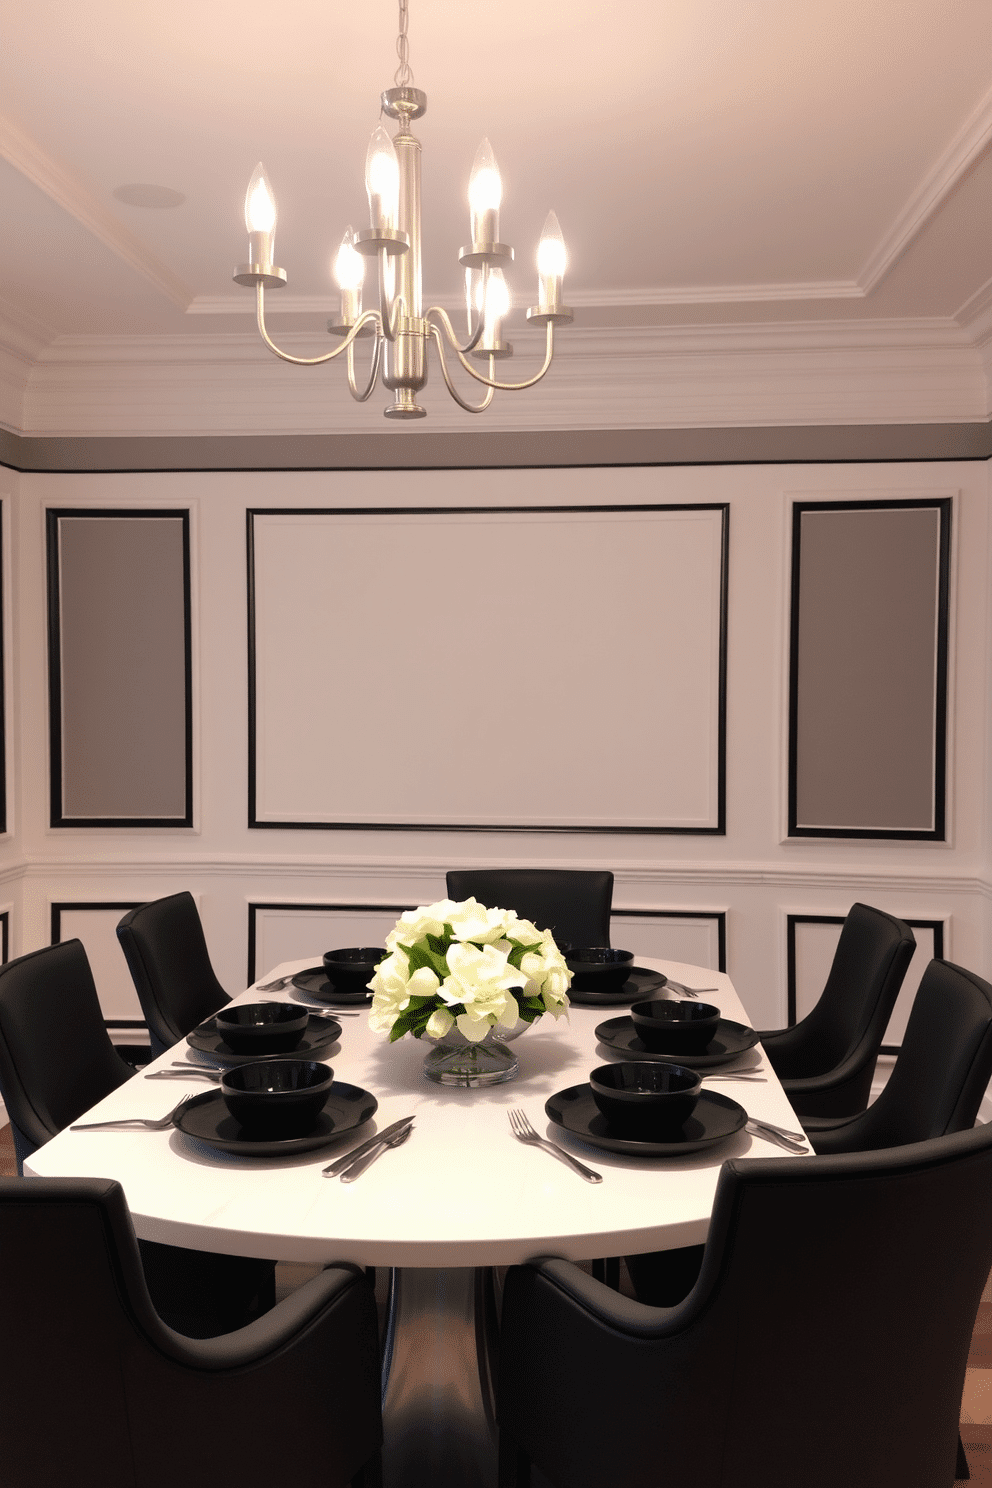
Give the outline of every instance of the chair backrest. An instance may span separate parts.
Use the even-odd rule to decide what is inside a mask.
[[[992,986],[973,973],[943,960],[932,960],[923,975],[912,1008],[896,1063],[882,1092],[867,1110],[832,1130],[811,1132],[817,1152],[865,1151],[922,1141],[973,1127],[984,1094],[992,1077]]]
[[[791,1078],[815,1076],[834,1069],[861,1046],[873,1045],[871,1068],[916,945],[912,929],[901,920],[871,906],[855,903],[846,917],[823,992],[811,1012],[788,1033],[789,1064],[778,1072]]]
[[[526,1366],[527,1340],[555,1328],[556,1400],[575,1401],[573,1434],[566,1405],[548,1415],[558,1428],[556,1471],[571,1488],[597,1488],[604,1480],[644,1488],[663,1480],[712,1488],[874,1488],[878,1484],[951,1484],[955,1473],[958,1419],[971,1333],[992,1260],[992,1125],[887,1151],[816,1158],[731,1160],[721,1172],[703,1266],[696,1287],[677,1309],[650,1309],[597,1287],[597,1314],[541,1300],[542,1269],[528,1269],[503,1299],[504,1418],[512,1432],[517,1393],[533,1389],[540,1360]],[[546,1262],[547,1285],[568,1292],[567,1263]],[[579,1421],[584,1408],[601,1424],[589,1428]]]
[[[76,939],[47,947],[0,966],[0,1092],[11,1121],[19,1166],[28,1155],[135,1073],[116,1051],[107,1032],[86,953],[80,941]]]
[[[610,922],[614,877],[612,872],[599,870],[489,869],[448,870],[446,877],[448,896],[457,902],[473,897],[488,907],[512,909],[520,916],[531,921],[541,930],[550,928],[559,946],[610,946]]]
[[[117,926],[117,933],[134,982],[150,1034],[153,1052],[156,1056],[186,1036],[195,1027],[231,1000],[219,983],[212,968],[200,919],[193,896],[186,891],[151,902],[126,913]]]
[[[101,1488],[161,1488],[182,1483],[228,1482],[255,1488],[286,1482],[305,1488],[344,1488],[381,1440],[380,1385],[374,1299],[358,1268],[334,1267],[342,1284],[323,1286],[329,1301],[307,1307],[305,1286],[282,1308],[229,1336],[199,1340],[182,1337],[160,1321],[149,1296],[123,1191],[117,1182],[98,1178],[0,1179],[0,1424],[0,1481],[12,1488],[63,1488],[67,1483],[99,1484]]]

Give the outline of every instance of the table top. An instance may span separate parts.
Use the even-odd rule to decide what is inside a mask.
[[[586,1080],[590,1069],[615,1058],[594,1036],[597,1024],[627,1009],[570,1007],[568,1021],[544,1017],[512,1044],[521,1072],[511,1082],[482,1089],[445,1088],[426,1081],[421,1067],[432,1043],[407,1037],[392,1044],[369,1029],[366,1013],[341,1019],[343,1034],[324,1056],[339,1078],[373,1092],[379,1103],[374,1124],[380,1128],[416,1112],[413,1134],[403,1146],[387,1152],[353,1185],[323,1177],[320,1169],[373,1132],[372,1124],[319,1150],[272,1159],[247,1159],[215,1150],[178,1132],[62,1132],[29,1158],[24,1173],[36,1176],[102,1176],[121,1181],[139,1237],[219,1252],[316,1263],[347,1259],[363,1265],[444,1266],[508,1265],[546,1254],[580,1260],[702,1243],[706,1236],[719,1167],[726,1158],[786,1156],[783,1150],[743,1131],[694,1157],[643,1159],[583,1145],[549,1124],[543,1106],[550,1095]],[[87,1113],[87,1119],[162,1115],[185,1093],[209,1089],[203,1081],[147,1081],[140,1072]],[[798,1131],[798,1122],[759,1045],[726,1066],[724,1070],[761,1066],[767,1083],[706,1082],[754,1115]],[[637,962],[693,986],[718,987],[707,999],[734,1021],[749,1022],[728,976],[685,964],[640,957]],[[553,1137],[604,1176],[602,1184],[591,1185],[552,1157],[512,1138],[507,1112],[521,1106],[541,1134]],[[320,954],[268,971],[261,982],[320,964]],[[168,1067],[179,1055],[192,1058],[184,1041],[148,1067]],[[258,1000],[250,988],[237,1001]]]

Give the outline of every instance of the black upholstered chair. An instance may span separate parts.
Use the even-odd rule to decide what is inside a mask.
[[[761,1043],[797,1114],[843,1118],[866,1108],[879,1048],[916,944],[912,931],[902,920],[866,905],[855,903],[845,920],[824,990],[812,1011],[793,1027],[760,1033]]]
[[[457,902],[473,897],[487,906],[511,909],[543,930],[550,928],[559,946],[610,946],[610,922],[614,877],[612,872],[599,870],[493,869],[448,870],[446,878],[448,896]]]
[[[709,1488],[875,1488],[880,1484],[951,1486],[955,1473],[958,1419],[971,1333],[992,1259],[992,1125],[910,1146],[819,1158],[739,1159],[723,1164],[704,1262],[696,1287],[678,1308],[654,1309],[617,1294],[564,1260],[544,1260],[510,1270],[506,1280],[501,1329],[498,1407],[501,1488],[525,1488],[534,1462],[555,1488],[656,1488],[659,1483]]]
[[[157,1057],[231,1000],[218,981],[211,964],[200,919],[193,896],[185,891],[148,903],[126,913],[117,926],[117,933],[148,1025],[153,1053]]]
[[[79,939],[35,951],[0,966],[0,1090],[11,1124],[19,1173],[26,1158],[135,1073],[117,1053],[106,1030],[88,959]],[[189,1336],[206,1337],[230,1331],[265,1311],[274,1302],[274,1262],[198,1251],[142,1240],[139,1244],[147,1282],[157,1309],[168,1324]],[[0,1444],[0,1483],[3,1479],[3,1456]]]
[[[375,1304],[370,1287],[356,1266],[333,1264],[260,1319],[227,1336],[193,1341],[165,1327],[149,1299],[122,1188],[112,1180],[88,1179],[0,1179],[0,1339],[0,1480],[10,1488],[62,1488],[71,1483],[113,1488],[202,1488],[219,1483],[255,1488],[284,1484],[300,1488],[376,1488],[381,1481],[380,1369]]]
[[[921,1141],[973,1127],[992,1074],[992,985],[973,973],[943,960],[930,961],[918,988],[897,1059],[884,1089],[865,1111],[841,1121],[806,1116],[802,1121],[817,1153],[863,1152]]]

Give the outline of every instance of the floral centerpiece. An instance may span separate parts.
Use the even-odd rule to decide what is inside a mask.
[[[517,1063],[502,1042],[518,1025],[527,1026],[547,1012],[557,1019],[568,1010],[570,973],[552,935],[507,909],[485,907],[471,898],[458,904],[448,899],[404,913],[386,939],[387,954],[368,985],[373,994],[369,1018],[371,1027],[396,1041],[408,1033],[419,1039],[425,1034],[446,1048],[429,1057],[426,1072],[443,1083],[480,1084],[512,1077]],[[483,1068],[494,1061],[500,1072]]]

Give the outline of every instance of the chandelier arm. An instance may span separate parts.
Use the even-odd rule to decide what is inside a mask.
[[[349,389],[353,398],[359,402],[364,402],[369,398],[375,386],[378,374],[382,341],[381,335],[377,333],[372,354],[371,365],[368,381],[363,391],[359,391],[355,379],[354,338],[348,342],[347,372]]]
[[[443,378],[450,395],[462,409],[470,413],[480,413],[486,410],[493,398],[495,388],[490,385],[482,402],[478,405],[471,404],[462,397],[455,387],[450,376],[446,361],[444,343],[439,327],[431,322],[430,327],[431,335],[437,345],[440,364]],[[442,315],[446,314],[441,310]]]
[[[369,322],[379,323],[379,314],[375,311],[366,311],[357,320],[339,346],[324,355],[312,358],[301,358],[285,352],[275,345],[268,333],[264,321],[264,286],[260,281],[256,287],[257,317],[258,330],[266,346],[279,358],[292,364],[304,366],[320,365],[337,357],[351,345],[363,325]]]
[[[454,350],[461,354],[467,354],[475,348],[481,338],[485,328],[484,297],[483,293],[483,307],[479,313],[479,323],[467,343],[459,345],[451,320],[446,311],[440,306],[429,307],[425,313],[425,319],[429,319],[432,315],[436,315],[442,323],[445,332]],[[483,271],[488,274],[488,265]]]
[[[546,326],[546,352],[543,365],[537,373],[528,379],[517,383],[509,383],[495,380],[475,370],[465,356],[456,350],[459,359],[466,370],[474,379],[495,390],[517,391],[527,389],[541,380],[549,370],[553,356],[554,324],[549,320]],[[490,372],[492,372],[495,360],[490,356]]]

